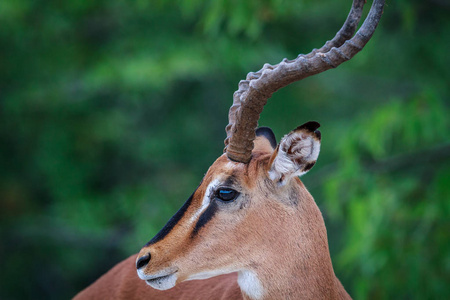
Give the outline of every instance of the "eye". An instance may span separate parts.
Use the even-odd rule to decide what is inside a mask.
[[[220,188],[216,191],[215,196],[216,198],[227,202],[235,200],[239,195],[239,192],[229,188]]]

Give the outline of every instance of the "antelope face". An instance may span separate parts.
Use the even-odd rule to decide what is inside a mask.
[[[275,261],[280,253],[273,253],[273,245],[282,246],[283,241],[287,241],[289,233],[286,229],[296,217],[299,202],[310,195],[298,178],[309,170],[315,164],[320,148],[320,133],[317,129],[320,125],[315,122],[308,122],[285,136],[277,147],[272,131],[266,127],[257,130],[250,163],[233,162],[225,154],[219,157],[208,170],[200,185],[186,202],[158,234],[143,247],[138,256],[136,264],[139,277],[154,288],[162,290],[169,289],[179,282],[195,279],[203,279],[222,274],[237,272],[253,276],[261,261]]]
[[[315,164],[320,148],[320,134],[317,130],[319,123],[308,122],[285,136],[277,147],[272,133],[268,129],[256,130],[260,114],[271,95],[279,89],[294,82],[338,66],[358,53],[371,38],[383,11],[384,0],[374,0],[366,20],[354,36],[365,1],[354,0],[351,10],[344,24],[336,36],[322,47],[292,60],[285,59],[277,65],[265,64],[261,70],[249,73],[245,80],[240,81],[239,88],[233,95],[233,103],[229,111],[229,123],[226,127],[225,154],[218,158],[209,169],[198,188],[166,225],[139,253],[136,263],[139,277],[155,288],[164,290],[172,287],[177,283],[185,280],[205,278],[238,271],[238,282],[243,293],[255,298],[260,298],[262,292],[258,284],[258,276],[265,276],[263,283],[278,282],[288,279],[285,272],[274,279],[272,270],[287,268],[300,268],[300,274],[306,274],[308,268],[318,270],[322,264],[331,266],[325,227],[320,213],[311,196],[297,177],[306,173]],[[291,266],[286,253],[295,253],[300,251],[303,262],[314,259],[312,268],[308,264]],[[320,285],[323,278],[309,274],[310,282]],[[322,272],[328,272],[325,278],[334,277],[332,267]],[[305,286],[311,290],[320,289]]]

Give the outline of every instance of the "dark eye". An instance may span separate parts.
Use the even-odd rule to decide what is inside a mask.
[[[239,192],[229,188],[219,188],[216,192],[215,197],[223,201],[232,201],[236,199],[239,195]]]

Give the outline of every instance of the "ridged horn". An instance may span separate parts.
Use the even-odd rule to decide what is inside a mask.
[[[251,154],[255,137],[255,130],[258,125],[259,117],[267,101],[275,91],[292,83],[336,67],[355,56],[366,44],[374,33],[382,14],[385,0],[374,0],[368,15],[359,30],[353,35],[360,20],[365,0],[354,0],[349,14],[343,26],[332,40],[326,42],[324,46],[305,55],[300,55],[294,60],[283,59],[283,61],[276,65],[265,64],[261,70],[249,73],[245,80],[240,81],[239,88],[233,95],[233,103],[229,111],[229,123],[226,127],[227,138],[225,140],[225,147],[224,151],[231,160],[244,163],[248,163],[251,159]]]

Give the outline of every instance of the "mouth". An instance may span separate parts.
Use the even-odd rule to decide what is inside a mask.
[[[177,279],[177,275],[178,269],[174,269],[170,268],[172,269],[167,269],[157,273],[158,274],[150,275],[146,275],[139,272],[138,273],[139,277],[144,280],[145,280],[147,284],[151,286],[152,288],[160,290],[166,290],[171,288],[175,286]]]
[[[171,276],[172,276],[177,272],[174,272],[174,273],[166,275],[155,277],[148,279],[146,279],[146,282],[149,284],[151,284],[166,280]]]

